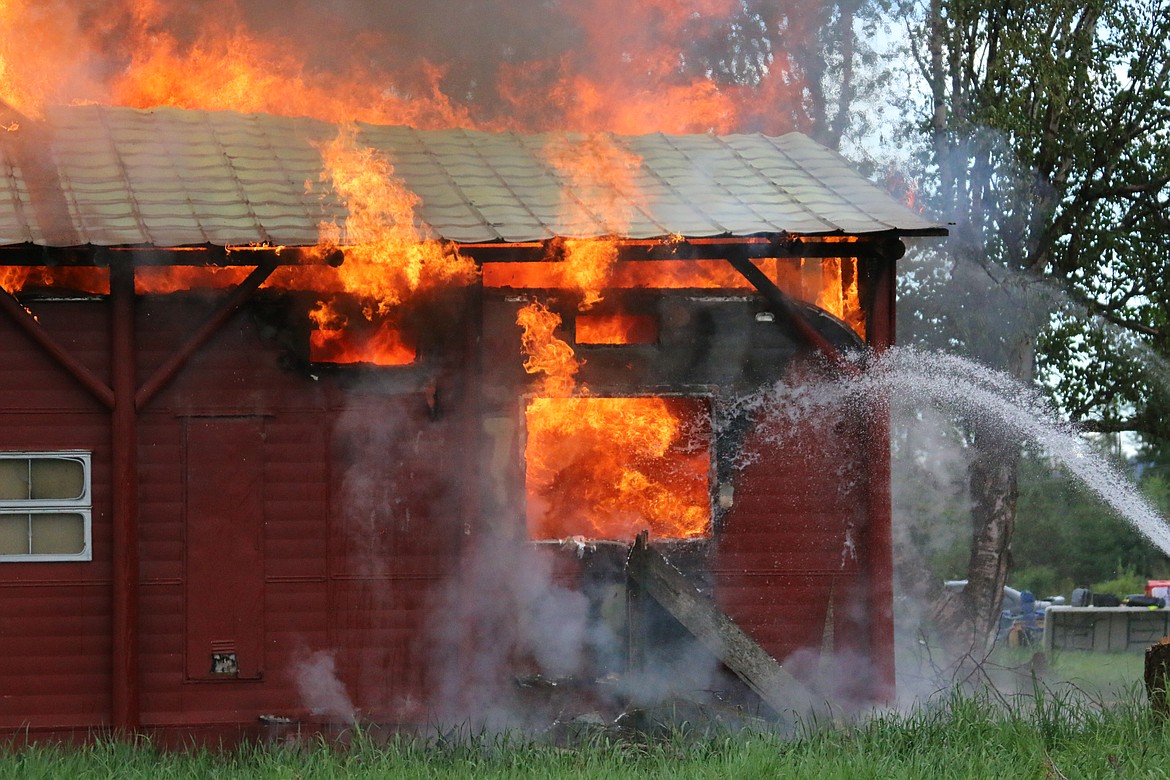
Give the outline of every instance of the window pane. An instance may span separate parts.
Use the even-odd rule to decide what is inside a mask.
[[[84,515],[75,513],[32,514],[32,554],[78,554],[84,551],[85,544],[84,533]]]
[[[22,555],[29,553],[28,527],[29,518],[28,514],[5,514],[0,516],[0,555]]]
[[[37,458],[32,460],[31,473],[31,498],[43,500],[54,499],[78,499],[84,495],[85,476],[83,462],[74,459],[58,458]]]
[[[0,500],[26,500],[30,497],[28,480],[29,472],[29,460],[25,458],[16,458],[14,459],[0,459]]]

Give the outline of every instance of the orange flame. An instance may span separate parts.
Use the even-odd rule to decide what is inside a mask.
[[[415,209],[421,201],[394,176],[391,162],[372,148],[358,145],[356,127],[343,128],[335,138],[320,149],[325,168],[321,176],[347,204],[348,216],[343,229],[334,224],[321,224],[321,243],[326,246],[344,243],[346,261],[337,271],[346,290],[370,299],[370,313],[384,314],[411,294],[452,284],[467,284],[477,277],[478,271],[473,261],[461,256],[454,245],[428,238],[415,218]]]
[[[596,134],[581,139],[557,138],[546,150],[546,156],[562,178],[561,215],[564,236],[585,236],[600,231],[611,238],[568,238],[564,244],[565,256],[557,271],[561,279],[559,286],[578,290],[583,296],[579,306],[585,310],[599,302],[617,258],[616,237],[627,231],[638,192],[634,177],[641,164],[641,158],[618,145],[612,136]]]
[[[109,294],[108,273],[105,269],[90,267],[4,266],[0,266],[0,288],[14,294],[25,289],[40,287],[64,289],[93,294]]]
[[[378,74],[358,72],[323,75],[307,73],[301,61],[277,42],[258,38],[239,27],[201,35],[193,45],[184,46],[172,35],[157,32],[150,47],[137,51],[129,68],[112,86],[113,98],[117,103],[139,107],[168,106],[314,117],[328,121],[359,120],[385,124],[407,124],[428,128],[472,125],[467,109],[457,106],[440,91],[441,69],[428,63],[420,66],[415,77],[425,87],[418,97],[407,97],[379,85]]]
[[[556,328],[561,324],[561,317],[539,302],[534,302],[520,309],[517,316],[517,323],[522,327],[521,346],[526,357],[523,369],[530,374],[544,374],[538,391],[541,396],[564,397],[572,394],[579,365],[572,347],[555,335]]]
[[[865,337],[865,325],[858,284],[857,261],[853,258],[803,259],[797,258],[771,259],[753,261],[780,289],[792,298],[817,305],[845,322],[860,336]],[[753,286],[724,260],[668,260],[616,262],[610,266],[606,282],[607,289],[700,289],[753,290]],[[534,262],[484,263],[483,282],[487,288],[554,289],[566,287],[564,275],[557,264]]]
[[[578,535],[611,539],[629,539],[646,527],[657,537],[690,538],[709,534],[710,514],[708,491],[710,424],[702,403],[693,399],[572,397],[579,364],[571,347],[555,335],[561,317],[537,301],[518,311],[526,372],[543,375],[538,396],[528,403],[525,414],[528,436],[525,452],[529,536],[538,540]]]
[[[163,294],[194,289],[218,289],[236,286],[245,279],[251,269],[246,267],[229,266],[225,267],[213,266],[146,266],[135,269],[135,289],[138,294]]]
[[[631,539],[644,529],[659,538],[696,538],[710,533],[710,503],[709,498],[710,440],[709,419],[701,402],[694,399],[577,397],[532,399],[526,410],[527,437],[526,450],[527,519],[530,539],[550,539],[581,535],[593,538]]]
[[[743,18],[742,4],[729,0],[680,3],[675,0],[595,0],[573,4],[543,4],[539,18],[515,19],[523,25],[541,26],[546,35],[499,35],[501,56],[469,55],[467,51],[492,47],[456,45],[457,35],[429,42],[425,36],[372,19],[358,32],[348,27],[332,4],[292,4],[284,15],[256,18],[251,4],[242,0],[208,0],[195,4],[166,0],[5,0],[0,6],[0,98],[28,116],[36,116],[44,103],[101,102],[141,107],[170,106],[316,117],[328,121],[363,121],[431,128],[459,126],[487,129],[694,133],[757,130],[777,134],[804,127],[810,121],[805,86],[784,51],[767,52],[767,63],[750,78],[716,77],[708,67],[698,67],[696,40],[727,40]],[[769,11],[763,37],[775,39],[780,29],[800,41],[797,15]],[[493,24],[507,25],[512,8],[493,11]]]
[[[416,358],[416,348],[406,340],[404,334],[388,322],[382,322],[368,334],[360,334],[353,329],[341,328],[317,328],[310,333],[310,361],[317,363],[333,363],[342,364],[365,363],[384,366],[399,366],[412,364]]]

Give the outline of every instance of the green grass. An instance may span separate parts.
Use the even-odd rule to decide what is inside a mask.
[[[943,693],[928,699],[909,713],[881,713],[849,724],[831,719],[800,724],[794,737],[757,731],[715,732],[677,723],[655,738],[594,728],[578,735],[567,748],[512,735],[433,738],[386,737],[373,730],[359,731],[345,744],[312,736],[269,745],[247,744],[233,750],[164,751],[144,740],[133,744],[102,739],[81,747],[42,745],[0,752],[0,779],[196,778],[308,780],[319,778],[711,778],[1043,778],[1170,777],[1170,729],[1148,712],[1141,686],[1142,654],[1057,653],[1036,674],[1031,650],[999,648],[978,667],[994,685],[975,694]]]
[[[855,724],[808,724],[792,739],[759,732],[698,734],[681,726],[665,738],[649,741],[598,732],[568,749],[508,736],[426,741],[403,737],[380,742],[360,733],[345,747],[316,738],[270,746],[247,745],[232,751],[193,750],[164,753],[150,744],[101,741],[82,747],[35,746],[0,754],[0,778],[38,779],[139,778],[267,778],[285,780],[327,778],[704,778],[1053,778],[1167,777],[1170,772],[1170,730],[1148,713],[1142,698],[1135,693],[1124,700],[1104,705],[1090,698],[1037,686],[1032,697],[1004,701],[993,695],[947,695],[908,714],[883,714]]]

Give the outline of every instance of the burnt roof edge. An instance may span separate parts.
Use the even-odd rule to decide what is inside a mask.
[[[916,230],[897,230],[860,234],[837,233],[808,235],[772,234],[695,238],[666,237],[658,239],[612,239],[617,245],[619,261],[640,261],[725,259],[729,250],[755,258],[786,257],[873,257],[898,258],[904,251],[903,237],[943,237],[949,232],[941,226]],[[263,246],[224,246],[209,244],[174,247],[160,247],[152,245],[126,245],[104,246],[90,244],[55,247],[25,242],[0,246],[0,266],[55,266],[106,267],[113,256],[131,254],[136,266],[253,266],[263,262],[291,265],[341,264],[344,248],[325,248],[314,246],[273,247]],[[451,243],[462,254],[478,262],[555,262],[564,258],[566,243],[561,237],[542,241],[527,242]]]

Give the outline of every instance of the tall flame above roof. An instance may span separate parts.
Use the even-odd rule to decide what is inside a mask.
[[[535,0],[427,4],[348,0],[321,3],[257,0],[6,0],[0,3],[0,98],[32,117],[49,105],[76,103],[239,111],[436,128],[641,132],[729,132],[747,127],[778,133],[802,127],[792,112],[802,106],[802,82],[782,50],[759,51],[766,61],[749,85],[736,78],[718,80],[701,64],[702,48],[730,38],[747,9],[734,0],[654,0],[551,3]],[[782,28],[798,41],[807,12],[795,8]],[[767,24],[764,33],[779,34],[780,24]]]

